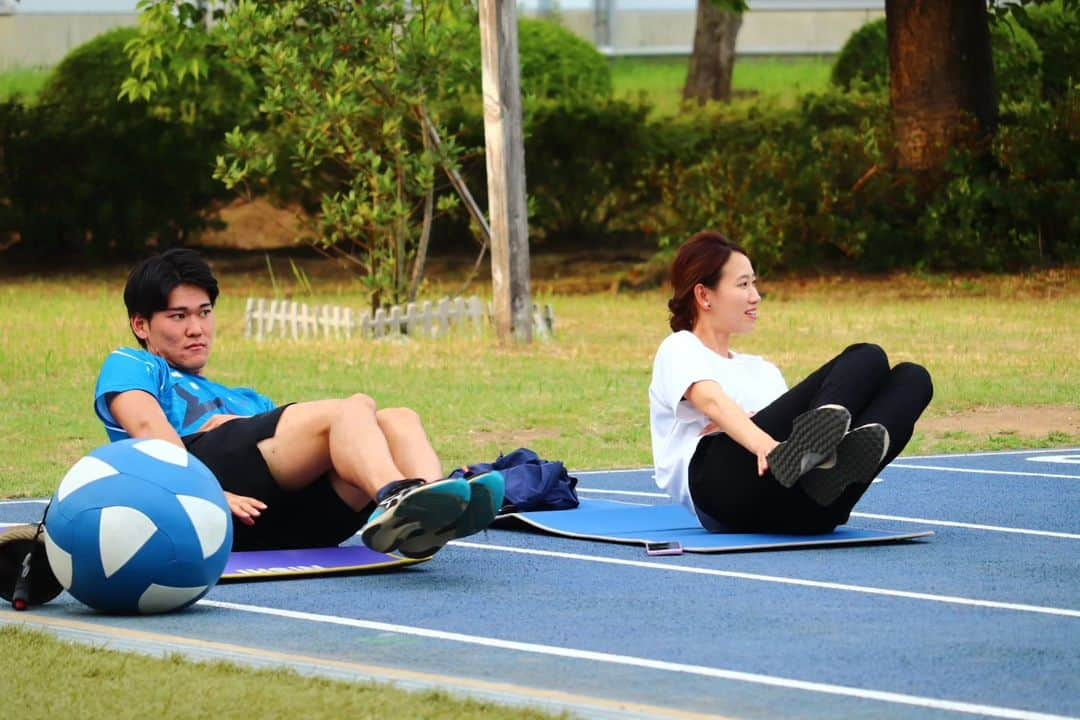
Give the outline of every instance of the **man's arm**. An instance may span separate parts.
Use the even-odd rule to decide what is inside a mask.
[[[116,422],[133,438],[153,438],[165,440],[183,448],[184,446],[177,431],[169,422],[157,400],[147,392],[140,390],[131,390],[114,395],[108,403],[109,410]]]
[[[182,448],[185,447],[178,433],[169,422],[157,400],[149,393],[139,390],[132,390],[117,394],[109,402],[109,410],[116,422],[133,438],[154,438],[167,441]],[[223,491],[232,513],[247,525],[253,525],[256,519],[267,506],[258,499]]]

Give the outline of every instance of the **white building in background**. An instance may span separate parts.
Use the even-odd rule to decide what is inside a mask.
[[[697,0],[518,0],[522,15],[550,15],[609,55],[687,55],[691,50]],[[16,67],[52,66],[73,48],[110,28],[137,23],[136,0],[0,0],[0,71]],[[751,0],[738,37],[737,50],[740,54],[829,54],[837,52],[852,32],[862,25],[884,15],[884,0]]]

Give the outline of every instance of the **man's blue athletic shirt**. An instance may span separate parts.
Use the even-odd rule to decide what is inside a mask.
[[[249,388],[229,388],[197,375],[184,372],[170,366],[164,359],[142,350],[122,348],[110,353],[100,372],[95,391],[95,411],[104,424],[111,442],[130,437],[112,416],[108,404],[114,395],[132,390],[145,391],[155,398],[163,410],[167,419],[181,437],[195,433],[212,415],[225,414],[249,416],[273,410],[276,406],[270,399]]]

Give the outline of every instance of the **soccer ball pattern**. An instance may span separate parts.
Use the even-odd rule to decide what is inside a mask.
[[[161,613],[186,607],[205,595],[221,576],[232,548],[232,522],[224,494],[210,469],[180,447],[161,440],[126,439],[98,448],[77,462],[62,480],[47,513],[44,538],[50,566],[59,581],[76,599],[100,611],[118,613]]]

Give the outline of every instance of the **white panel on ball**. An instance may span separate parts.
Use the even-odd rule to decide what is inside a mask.
[[[62,501],[77,490],[101,478],[117,475],[118,471],[106,462],[92,456],[86,456],[81,459],[70,469],[61,482],[57,492],[57,498]]]
[[[57,545],[46,530],[43,536],[50,568],[62,587],[69,590],[72,584],[73,576],[73,565],[72,556]]]
[[[138,442],[133,445],[135,449],[158,460],[180,467],[188,467],[188,454],[185,449],[166,441],[157,438]]]
[[[207,590],[207,586],[193,587],[168,587],[155,584],[151,584],[141,596],[138,602],[139,613],[150,614],[170,611],[185,604],[198,597]]]
[[[99,532],[99,546],[102,564],[106,578],[110,577],[124,566],[145,544],[157,532],[157,527],[147,515],[133,508],[122,506],[112,506],[101,509]]]
[[[221,548],[226,539],[230,518],[214,503],[199,497],[184,495],[176,495],[177,499],[185,509],[197,534],[201,546],[204,559],[209,558]]]

